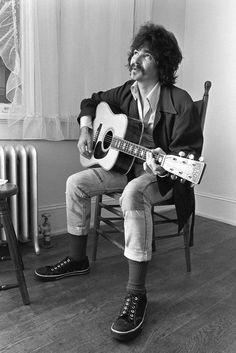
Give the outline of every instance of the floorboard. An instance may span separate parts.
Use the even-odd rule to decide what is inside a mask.
[[[91,267],[90,275],[43,283],[35,280],[33,272],[36,267],[52,263],[66,255],[67,241],[66,235],[54,237],[52,241],[53,247],[49,249],[42,249],[39,256],[34,255],[32,244],[21,246],[25,265],[25,274],[32,305],[23,306],[18,288],[0,292],[0,353],[30,352],[35,353],[153,353],[236,353],[236,347],[236,231],[235,227],[197,216],[195,230],[195,244],[191,251],[192,263],[192,273],[186,273],[184,254],[182,239],[162,240],[158,242],[156,251],[150,264],[147,279],[148,299],[149,303],[146,320],[142,334],[133,341],[126,343],[116,342],[110,335],[110,325],[118,312],[124,295],[127,277],[127,264],[120,250],[104,240],[100,239],[97,260]],[[0,262],[0,283],[15,283],[15,277],[11,261]],[[92,233],[88,245],[88,253],[91,258]]]

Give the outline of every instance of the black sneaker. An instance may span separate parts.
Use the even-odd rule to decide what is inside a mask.
[[[65,277],[78,275],[87,274],[90,270],[88,258],[87,256],[83,261],[78,262],[69,257],[66,257],[66,258],[55,264],[56,265],[42,267],[35,270],[35,274],[38,279],[45,281],[49,281],[61,279]]]
[[[123,341],[127,341],[132,339],[138,335],[141,332],[145,316],[147,305],[147,299],[146,294],[140,295],[128,294],[125,299],[119,315],[115,322],[111,325],[111,330],[113,337],[119,340]]]

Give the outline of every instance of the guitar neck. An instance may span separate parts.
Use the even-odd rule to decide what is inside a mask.
[[[116,136],[113,136],[111,143],[111,148],[118,150],[124,153],[140,159],[144,161],[146,160],[147,151],[148,152],[152,151],[151,150],[147,148],[120,138]],[[155,161],[159,164],[161,164],[164,158],[164,154],[157,154],[159,155],[154,155]]]

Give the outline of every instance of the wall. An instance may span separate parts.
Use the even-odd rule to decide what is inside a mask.
[[[236,13],[236,2],[232,0],[225,1],[221,0],[159,0],[154,2],[154,7],[152,17],[153,21],[163,25],[175,34],[182,50],[183,56],[183,61],[180,67],[177,85],[187,90],[195,101],[203,95],[203,83],[207,80],[211,80],[212,84],[204,133],[205,140],[203,152],[207,167],[201,184],[195,188],[197,207],[197,214],[231,224],[236,225],[236,189],[235,185],[236,175],[236,166],[234,155],[236,148],[236,141],[234,137],[236,129],[235,113],[236,109],[236,99],[235,95],[236,89],[236,27],[235,23]]]
[[[186,2],[186,19],[184,49],[185,58],[183,68],[183,85],[192,95],[197,100],[202,93],[202,83],[206,80],[211,80],[212,84],[205,128],[205,141],[203,153],[207,166],[204,177],[200,185],[196,188],[197,200],[197,213],[201,215],[236,225],[236,189],[235,185],[236,175],[236,166],[234,152],[236,148],[236,141],[235,137],[236,125],[235,113],[236,109],[236,99],[235,95],[236,89],[236,27],[235,23],[236,13],[236,2],[232,0],[225,1],[221,0],[192,0]]]
[[[184,47],[185,23],[185,14],[186,0],[159,0],[157,1],[153,0],[153,11],[151,19],[154,23],[162,25],[167,29],[172,32],[173,32],[177,39],[182,51]],[[177,84],[180,85],[182,81],[182,75],[183,65],[181,64],[178,71],[178,79]]]

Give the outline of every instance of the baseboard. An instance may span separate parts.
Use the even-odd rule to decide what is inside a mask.
[[[236,226],[236,200],[230,198],[222,197],[212,194],[196,193],[196,214],[204,217],[222,222],[235,226]]]
[[[236,226],[236,200],[220,197],[216,195],[211,194],[197,193],[196,191],[196,214],[204,217],[222,222]],[[51,227],[51,234],[56,235],[63,234],[67,232],[66,225],[66,203],[60,203],[44,206],[39,206],[39,225],[42,219],[41,216],[45,213],[50,214],[49,220]],[[94,217],[95,202],[95,198],[92,198],[91,207],[91,226],[93,225]],[[173,207],[171,206],[164,206],[157,210],[162,212],[167,211]],[[110,199],[105,197],[104,200],[108,200]]]
[[[53,204],[45,206],[41,206],[40,205],[38,214],[39,224],[40,225],[43,219],[41,214],[46,214],[50,215],[48,219],[49,222],[51,227],[51,235],[56,235],[63,234],[67,232],[66,225],[66,203],[64,202],[65,203]]]

